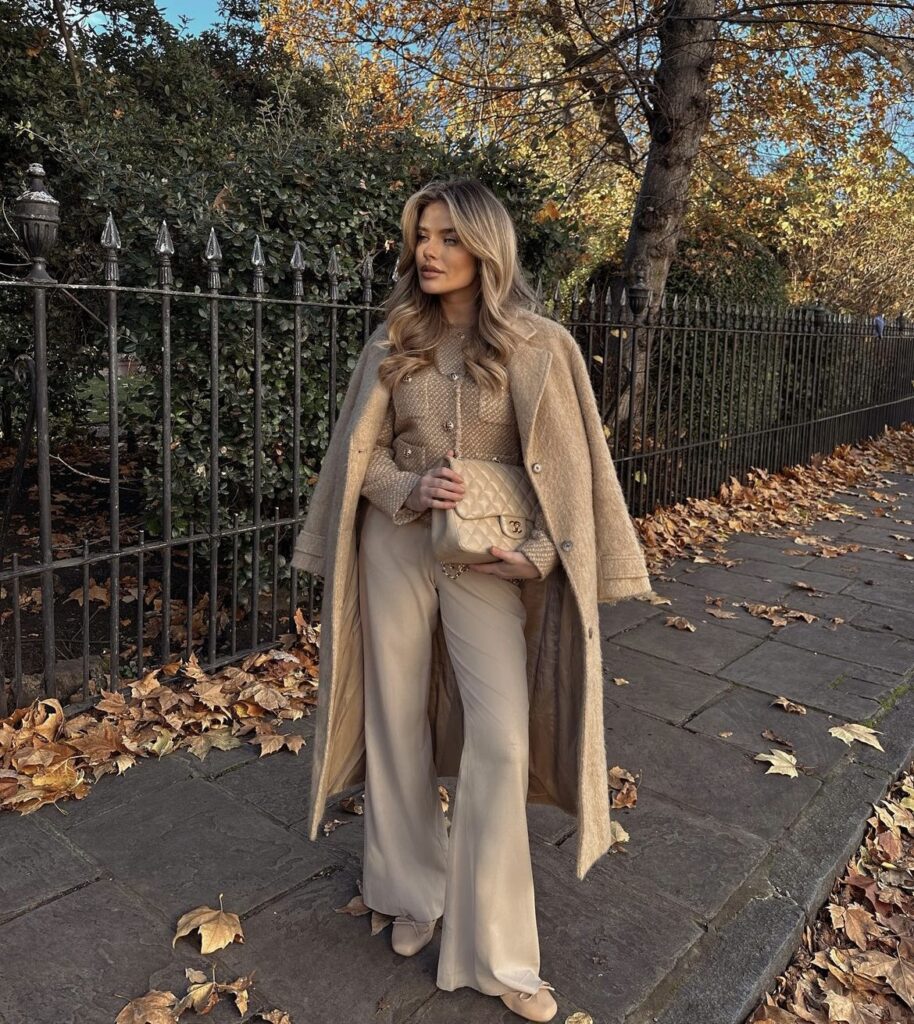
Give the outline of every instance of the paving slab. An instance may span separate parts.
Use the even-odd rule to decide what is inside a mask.
[[[734,559],[755,560],[790,566],[802,567],[811,562],[814,557],[810,554],[803,554],[804,549],[794,544],[791,537],[775,538],[752,534],[741,534],[726,542],[726,557]]]
[[[244,917],[245,942],[220,951],[225,962],[240,975],[256,968],[259,980],[295,1022],[367,1021],[395,1024],[408,1020],[437,990],[435,982],[440,934],[440,924],[432,941],[413,957],[401,957],[390,946],[391,926],[374,936],[370,935],[370,916],[355,917],[335,912],[357,894],[358,867],[347,860],[339,860],[299,888]]]
[[[214,776],[211,782],[284,825],[288,825],[307,817],[312,768],[313,748],[306,742],[297,754],[285,749],[252,761],[248,760]]]
[[[914,668],[914,642],[905,639],[858,629],[846,622],[831,628],[826,623],[818,622],[808,623],[796,620],[778,629],[776,639],[782,643],[794,645],[819,654],[826,654],[869,669],[875,668],[902,675]]]
[[[652,619],[616,637],[615,642],[620,646],[654,655],[677,665],[686,666],[711,675],[755,648],[762,642],[758,638],[734,631],[710,622],[697,626],[695,631],[681,630]]]
[[[773,839],[797,817],[819,787],[819,781],[808,775],[788,780],[765,773],[766,766],[725,742],[687,731],[607,700],[605,714],[607,748],[610,761],[640,775],[642,785],[664,795],[684,807],[688,807],[762,838]]]
[[[556,986],[560,1020],[577,1009],[585,1009],[600,1024],[621,1021],[632,1008],[637,1007],[700,936],[703,930],[687,910],[627,881],[624,885],[606,867],[605,858],[597,862],[582,882],[573,877],[574,851],[541,844],[531,847],[541,953],[541,976]]]
[[[847,580],[833,574],[818,571],[817,567],[811,563],[801,567],[791,564],[784,565],[753,559],[746,559],[726,571],[732,573],[747,575],[765,582],[787,584],[793,589],[799,580],[825,593],[839,593],[847,584]]]
[[[193,778],[193,771],[176,753],[160,758],[140,758],[122,775],[111,773],[105,775],[92,785],[88,795],[82,800],[63,800],[54,805],[45,805],[30,815],[58,832],[65,833],[71,829],[87,823],[113,810],[142,814],[147,800],[172,783]]]
[[[663,614],[656,619],[663,624],[667,615],[681,615],[695,625],[711,623],[720,627],[760,638],[770,635],[774,627],[770,621],[753,615],[741,606],[743,602],[735,600],[730,595],[724,596],[712,590],[704,592],[696,586],[675,581],[656,585],[656,592],[670,600],[671,604],[659,607]],[[711,613],[711,609],[732,614],[734,618],[721,618]],[[719,605],[707,603],[706,597],[721,600]]]
[[[632,650],[614,643],[604,643],[602,647],[605,685],[605,690],[620,704],[645,710],[674,724],[679,724],[732,686],[728,682],[684,666],[673,665],[667,660],[639,650]],[[613,678],[628,679],[628,685],[617,685],[612,682]]]
[[[70,841],[156,907],[170,922],[198,905],[217,906],[220,891],[230,895],[232,912],[243,913],[303,883],[327,865],[318,846],[281,827],[265,815],[232,796],[208,780],[195,778],[177,781],[146,797],[142,809],[131,806],[119,808],[67,830]]]
[[[767,640],[721,670],[719,674],[732,681],[776,696],[782,695],[800,703],[853,720],[862,720],[878,711],[880,695],[897,685],[898,676],[884,671],[874,678],[874,673],[864,666],[854,665],[830,656],[813,652],[775,640]],[[861,687],[857,681],[862,675],[867,683],[876,683],[876,691],[870,686]]]
[[[601,862],[603,872],[616,878],[620,888],[631,886],[650,892],[652,902],[661,905],[673,903],[693,911],[696,920],[707,921],[714,915],[763,858],[769,849],[767,841],[695,810],[680,806],[663,795],[643,786],[638,789],[638,803],[634,808],[614,809],[610,813],[629,835],[628,841],[613,848]],[[560,847],[573,858],[577,852],[577,834],[572,834]]]
[[[771,603],[778,603],[791,589],[790,583],[775,579],[766,580],[746,573],[739,574],[729,569],[714,565],[693,566],[694,572],[682,572],[676,578],[679,582],[724,596],[729,596],[732,600]]]
[[[23,817],[12,813],[0,814],[0,923],[100,878],[100,868],[62,837],[46,830],[32,815]]]
[[[764,737],[762,733],[768,730],[781,739],[792,743],[791,751],[804,768],[820,778],[825,776],[837,762],[847,755],[847,746],[828,733],[828,729],[844,722],[844,718],[810,709],[804,714],[790,713],[772,703],[772,695],[735,685],[717,700],[687,722],[686,728],[742,749],[753,755],[779,748],[780,744]]]
[[[148,992],[152,975],[171,963],[208,969],[206,960],[188,950],[172,951],[172,930],[126,887],[113,879],[102,879],[64,895],[0,926],[0,944],[3,950],[3,982],[0,986],[0,1020],[5,1024],[111,1024],[126,1003]]]
[[[883,605],[909,612],[912,606],[912,584],[910,579],[900,578],[894,575],[883,574],[875,566],[873,574],[867,579],[852,582],[843,592],[849,596],[855,597],[872,605]]]

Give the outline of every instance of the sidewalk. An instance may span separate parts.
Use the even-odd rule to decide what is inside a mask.
[[[914,476],[888,472],[884,489],[903,492],[895,518],[875,516],[864,486],[833,495],[862,514],[810,525],[807,534],[865,546],[839,557],[790,556],[794,538],[739,534],[725,549],[733,567],[680,560],[652,583],[670,606],[633,601],[601,609],[606,685],[605,716],[608,760],[640,775],[636,808],[612,812],[631,840],[576,881],[574,820],[552,808],[528,806],[544,979],[556,986],[557,1024],[583,1009],[599,1024],[739,1024],[793,952],[808,913],[814,914],[862,833],[871,806],[914,750],[914,568],[891,551],[914,553]],[[0,1023],[5,1024],[111,1024],[123,1004],[155,988],[184,993],[184,967],[216,968],[219,982],[255,970],[252,1003],[245,1018],[224,1001],[208,1017],[215,1024],[252,1018],[258,1008],[288,1010],[295,1024],[478,1024],[519,1020],[496,999],[465,989],[445,994],[434,986],[440,934],[413,959],[391,951],[389,927],[372,938],[368,918],[333,913],[357,893],[362,839],[362,819],[339,812],[348,822],[312,844],[305,835],[310,746],[297,757],[286,751],[261,759],[249,744],[199,760],[186,751],[138,764],[122,777],[104,776],[86,799],[43,808],[33,815],[0,814]],[[246,940],[203,958],[196,937],[170,945],[179,915],[200,905],[217,906],[222,892],[226,909],[240,914]],[[798,778],[770,774],[752,756],[779,746],[760,735],[765,728],[790,741],[802,770]],[[731,604],[745,601],[785,605],[820,617],[779,627]],[[835,723],[866,720],[878,730],[885,752],[857,743],[847,746],[827,732]],[[718,596],[737,617],[723,620],[708,614],[705,595]],[[779,693],[809,708],[804,717],[770,706]],[[667,615],[681,615],[696,627],[694,633],[664,625]],[[314,719],[294,724],[310,740]]]

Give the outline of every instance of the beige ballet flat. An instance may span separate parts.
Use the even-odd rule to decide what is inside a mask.
[[[529,993],[513,991],[501,995],[500,998],[511,1011],[530,1021],[543,1022],[550,1021],[555,1015],[557,1011],[557,1003],[549,991],[555,988],[547,982],[543,982],[539,990],[535,993]]]
[[[433,936],[437,919],[427,922],[418,922],[405,915],[395,917],[392,932],[392,948],[398,953],[405,956],[410,956],[415,954],[429,942]]]

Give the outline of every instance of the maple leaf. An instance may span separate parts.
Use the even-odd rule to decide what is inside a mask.
[[[797,777],[798,773],[796,767],[796,758],[785,751],[772,749],[770,753],[760,753],[754,756],[754,760],[770,762],[770,766],[765,773],[782,774],[792,777]]]
[[[849,723],[844,725],[829,728],[829,733],[849,745],[855,740],[884,751],[876,736],[877,731],[869,727],[855,723]]]
[[[238,915],[223,911],[222,906],[222,894],[220,894],[220,910],[207,907],[199,907],[182,915],[177,924],[177,929],[173,941],[173,948],[179,938],[188,934],[194,930],[199,930],[201,937],[201,953],[206,954],[225,947],[235,941],[244,942],[243,933]]]
[[[116,1018],[115,1024],[174,1024],[178,1019],[175,1009],[177,997],[171,992],[153,990],[123,1007]]]

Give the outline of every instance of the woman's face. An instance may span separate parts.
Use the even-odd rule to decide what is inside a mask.
[[[467,289],[467,298],[476,291],[477,265],[476,257],[465,248],[454,229],[447,204],[440,199],[428,204],[421,213],[417,229],[416,254],[417,270],[422,290],[427,293],[457,298],[452,293]],[[425,272],[430,268],[434,272]]]

